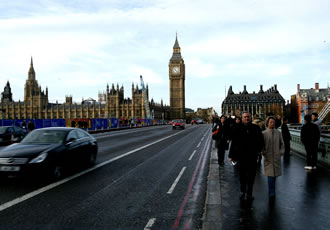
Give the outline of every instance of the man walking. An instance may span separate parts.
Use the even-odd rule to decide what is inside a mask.
[[[237,129],[235,131],[232,138],[232,142],[229,155],[229,162],[237,161],[239,169],[240,179],[240,191],[241,189],[240,200],[242,201],[246,200],[246,201],[250,202],[254,199],[252,195],[253,193],[253,186],[256,174],[258,153],[259,154],[263,148],[264,142],[262,132],[258,125],[252,124],[251,119],[251,114],[248,112],[243,112],[242,117],[242,125]]]
[[[312,123],[316,124],[317,125],[320,132],[321,134],[321,127],[320,120],[318,118],[318,114],[316,113],[312,113]]]
[[[288,128],[287,124],[288,122],[288,118],[286,117],[283,118],[283,123],[281,127],[282,136],[284,143],[285,148],[284,157],[286,158],[290,157],[290,145],[291,135]]]
[[[305,167],[306,170],[316,169],[317,158],[318,146],[320,138],[320,132],[316,124],[311,123],[311,116],[309,115],[305,115],[304,119],[305,123],[303,126],[301,130],[301,140],[305,147],[306,153],[306,158],[307,164]]]
[[[280,115],[276,115],[275,126],[276,130],[277,129],[280,127],[281,127],[282,124],[281,117]]]

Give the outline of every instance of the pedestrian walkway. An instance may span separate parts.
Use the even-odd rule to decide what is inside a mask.
[[[269,204],[267,179],[263,174],[263,165],[257,172],[253,194],[255,198],[251,209],[241,208],[239,198],[239,177],[238,170],[227,161],[224,167],[218,168],[216,150],[214,147],[211,154],[210,169],[208,179],[207,195],[203,219],[203,230],[236,229],[323,229],[329,229],[330,223],[330,170],[325,168],[318,167],[317,171],[306,171],[304,168],[306,160],[296,155],[291,156],[289,160],[283,160],[282,175],[276,179],[276,199],[273,206]]]

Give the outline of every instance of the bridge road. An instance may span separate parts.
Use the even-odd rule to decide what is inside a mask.
[[[171,126],[151,127],[132,130],[119,131],[111,133],[97,135],[99,146],[99,154],[96,169],[80,176],[72,175],[59,182],[67,181],[57,186],[44,184],[33,179],[10,178],[0,182],[0,229],[146,229],[200,229],[205,199],[206,180],[208,169],[211,149],[210,125],[204,125],[192,126],[188,125],[185,130],[172,130]],[[43,190],[40,194],[37,189]]]
[[[305,160],[297,155],[292,155],[288,161],[282,159],[282,176],[278,177],[276,181],[276,199],[273,206],[269,205],[267,179],[263,174],[263,165],[257,172],[254,188],[254,198],[252,209],[244,209],[240,208],[239,195],[239,178],[238,171],[227,161],[224,167],[219,169],[216,163],[216,156],[214,147],[212,151],[211,167],[217,176],[218,184],[220,188],[219,196],[219,200],[215,202],[218,205],[207,205],[203,228],[204,230],[217,229],[274,229],[278,230],[287,229],[318,229],[323,230],[330,229],[330,170],[325,168],[320,167],[315,171],[306,171],[304,168],[305,164]],[[213,193],[208,189],[207,194]],[[210,181],[207,183],[215,183]]]

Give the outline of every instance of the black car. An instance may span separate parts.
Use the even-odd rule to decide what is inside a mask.
[[[0,129],[0,145],[7,145],[12,143],[21,141],[27,133],[27,131],[17,126],[1,126]]]
[[[69,170],[78,166],[93,166],[96,162],[98,149],[96,139],[84,130],[76,128],[68,128],[52,127],[33,130],[19,143],[8,146],[1,150],[0,151],[0,175],[28,175],[32,173],[40,175],[45,175],[54,179],[60,178],[66,170]]]

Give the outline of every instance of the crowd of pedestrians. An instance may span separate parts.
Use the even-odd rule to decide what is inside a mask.
[[[263,158],[263,172],[268,180],[268,186],[269,202],[274,203],[276,193],[275,187],[276,177],[282,176],[282,165],[281,156],[287,159],[291,156],[290,151],[290,146],[291,136],[288,127],[288,117],[282,119],[280,115],[274,116],[269,116],[265,121],[257,115],[252,118],[251,114],[245,110],[240,117],[222,116],[214,120],[212,131],[212,139],[215,140],[215,146],[217,149],[219,167],[223,167],[225,163],[225,151],[229,149],[228,160],[232,164],[238,169],[240,181],[240,196],[241,204],[247,205],[251,205],[254,199],[253,194],[253,187],[257,170],[260,166]],[[321,128],[320,123],[317,118],[317,113],[311,115],[305,115],[304,120],[305,120],[301,130],[301,140],[305,147],[306,151],[306,163],[305,170],[311,170],[316,169],[318,146]],[[282,129],[279,132],[278,128]]]

